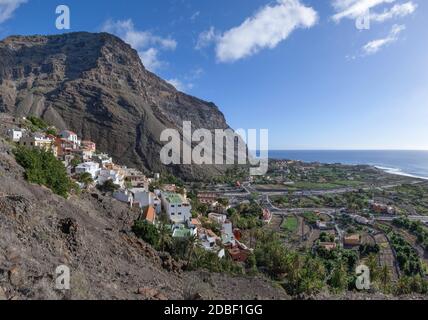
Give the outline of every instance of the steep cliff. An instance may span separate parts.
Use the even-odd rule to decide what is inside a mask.
[[[110,153],[117,162],[156,172],[162,172],[166,169],[160,162],[160,149],[164,144],[159,141],[161,132],[166,128],[181,129],[183,121],[191,121],[193,128],[226,129],[228,126],[223,115],[215,105],[201,100],[178,91],[165,81],[145,69],[136,51],[120,39],[107,33],[82,33],[48,36],[11,36],[0,42],[0,112],[6,112],[17,116],[36,115],[61,129],[69,128],[83,138],[95,141],[101,151]],[[225,169],[220,166],[175,166],[166,168],[171,172],[186,178],[197,179],[219,174]]]

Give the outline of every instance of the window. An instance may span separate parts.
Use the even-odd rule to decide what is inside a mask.
[[[176,205],[171,205],[171,208],[174,208],[175,206]]]
[[[178,215],[181,215],[183,213],[179,212]]]
[[[178,205],[178,207],[181,207],[183,205]]]
[[[173,212],[172,211],[171,216],[174,216],[176,214]]]

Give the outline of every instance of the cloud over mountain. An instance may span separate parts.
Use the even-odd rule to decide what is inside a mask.
[[[177,42],[173,39],[160,37],[148,31],[141,31],[136,29],[132,20],[128,19],[129,20],[121,20],[115,21],[109,20],[103,25],[102,30],[116,35],[123,39],[127,43],[137,50],[145,66],[151,71],[155,71],[161,67],[164,63],[160,60],[159,56],[160,50],[175,50],[177,46]]]
[[[2,23],[11,18],[14,12],[23,4],[27,2],[27,0],[0,0],[0,23]]]
[[[216,56],[219,62],[233,62],[255,54],[264,49],[273,49],[281,42],[287,39],[292,32],[298,28],[309,28],[315,25],[318,19],[318,14],[313,8],[304,6],[300,0],[277,0],[274,5],[268,5],[262,8],[252,16],[248,18],[241,24],[223,33],[217,33],[213,27],[206,31],[200,34],[196,48],[200,49],[207,46],[212,42],[216,43]]]

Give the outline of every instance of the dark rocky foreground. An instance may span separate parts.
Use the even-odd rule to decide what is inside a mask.
[[[53,194],[46,188],[29,184],[23,178],[23,169],[16,164],[8,146],[0,139],[0,299],[188,299],[193,298],[216,299],[287,299],[283,290],[274,286],[266,278],[247,278],[202,272],[186,272],[181,269],[181,265],[166,256],[162,256],[148,245],[133,236],[129,230],[135,215],[127,206],[100,194],[86,194],[66,200]],[[55,290],[55,267],[66,263],[71,269],[71,290],[65,293]]]
[[[223,115],[215,105],[180,92],[165,81],[145,69],[136,51],[117,37],[106,33],[93,34],[82,32],[51,36],[12,36],[0,42],[0,112],[6,112],[16,116],[36,115],[61,129],[71,129],[84,139],[95,141],[99,150],[110,153],[118,163],[156,172],[163,172],[167,169],[171,172],[184,178],[202,179],[222,173],[226,169],[222,166],[174,166],[166,168],[160,163],[160,149],[165,144],[160,142],[160,133],[167,128],[181,130],[184,121],[191,121],[193,128],[220,129],[229,128]]]

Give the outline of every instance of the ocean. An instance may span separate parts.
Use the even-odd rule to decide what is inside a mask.
[[[352,151],[323,151],[317,151],[287,150],[281,151],[277,150],[275,151],[269,151],[269,158],[274,159],[281,159],[298,160],[306,162],[317,162],[329,164],[335,163],[339,163],[352,165],[363,164],[375,166],[389,173],[406,176],[428,179],[428,151]]]

